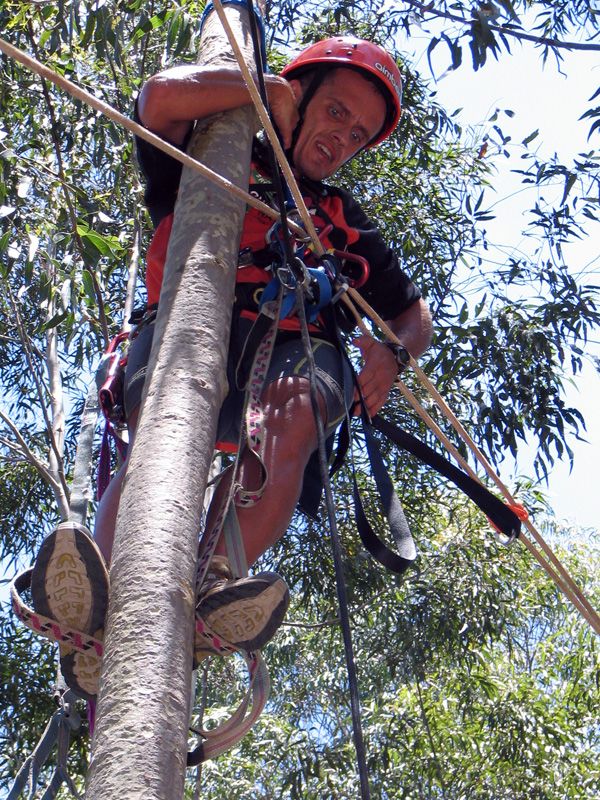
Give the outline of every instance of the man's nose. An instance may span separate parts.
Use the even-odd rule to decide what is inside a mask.
[[[345,128],[340,125],[332,131],[332,137],[335,141],[337,145],[341,146],[345,146],[348,142],[349,138],[349,132]]]

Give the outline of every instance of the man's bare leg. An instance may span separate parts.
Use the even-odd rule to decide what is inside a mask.
[[[265,438],[262,455],[267,471],[267,481],[262,497],[254,506],[236,508],[248,563],[252,564],[285,534],[301,492],[305,468],[317,445],[317,430],[310,398],[308,381],[304,378],[287,377],[275,381],[266,388],[262,399],[265,416]],[[245,489],[256,489],[260,479],[260,471],[256,459],[247,453],[242,457],[241,472],[241,482]],[[225,554],[224,546],[221,541],[216,549],[218,554]],[[219,496],[225,490],[224,486],[215,499],[213,506],[218,504]],[[319,398],[322,417],[324,415],[324,402]]]
[[[94,538],[107,564],[110,564],[114,539],[117,516],[123,482],[129,460],[125,460],[119,470],[113,477],[99,502],[95,517]],[[139,407],[132,412],[128,421],[129,447],[130,452],[135,436],[139,413]]]

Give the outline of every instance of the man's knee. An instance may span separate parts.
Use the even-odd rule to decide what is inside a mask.
[[[314,423],[314,411],[311,396],[310,382],[307,378],[295,376],[288,376],[277,380],[269,384],[263,392],[262,400],[265,412],[267,425],[291,426],[287,433],[291,436],[296,432],[306,432],[308,426]],[[326,403],[320,392],[317,391],[317,399],[322,421],[326,424]]]

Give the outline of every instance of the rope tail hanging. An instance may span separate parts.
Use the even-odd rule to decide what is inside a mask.
[[[362,727],[359,688],[352,640],[348,599],[344,573],[341,541],[338,530],[334,501],[330,481],[323,422],[319,407],[316,377],[316,368],[304,306],[302,287],[296,287],[297,299],[296,306],[301,324],[302,339],[309,367],[310,395],[317,429],[319,465],[324,489],[330,539],[332,547],[341,627],[345,654],[349,688],[353,733],[361,791],[361,800],[369,800],[370,796],[366,751]]]

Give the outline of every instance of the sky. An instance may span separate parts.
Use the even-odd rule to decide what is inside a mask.
[[[467,46],[463,47],[465,61],[457,71],[445,72],[449,61],[447,48],[440,44],[433,53],[432,63],[437,77],[433,80],[424,50],[430,39],[417,33],[405,47],[414,49],[416,63],[422,75],[432,81],[439,103],[449,111],[461,107],[460,121],[465,126],[470,125],[482,134],[492,126],[488,119],[496,108],[514,110],[514,117],[500,116],[500,124],[505,134],[510,132],[514,142],[520,142],[533,131],[540,130],[534,145],[542,155],[549,156],[556,152],[570,163],[574,155],[598,146],[599,133],[588,142],[589,120],[578,121],[581,114],[590,107],[589,99],[600,86],[600,63],[597,53],[579,52],[566,53],[561,75],[553,60],[542,66],[541,51],[528,43],[511,45],[512,55],[503,53],[497,62],[492,57],[482,70],[473,72]],[[555,464],[545,491],[557,518],[566,523],[596,528],[600,519],[600,492],[598,488],[598,457],[600,453],[600,375],[591,363],[587,363],[581,376],[567,386],[567,401],[582,412],[587,424],[586,441],[571,440],[570,444],[575,455],[572,473],[566,460]],[[515,155],[508,159],[497,159],[497,173],[494,179],[495,194],[487,192],[487,207],[493,204],[497,220],[486,224],[490,240],[511,244],[516,250],[533,246],[521,234],[525,211],[533,204],[537,189],[523,189],[518,177],[510,171],[520,167],[516,147]],[[590,237],[565,249],[571,271],[589,283],[600,285],[600,230],[590,224]],[[509,481],[516,474],[533,476],[533,447],[522,446],[515,465],[510,458],[502,466],[502,478]],[[600,357],[600,330],[589,344],[586,353]],[[555,191],[560,199],[563,185]],[[494,258],[502,257],[498,251]]]

